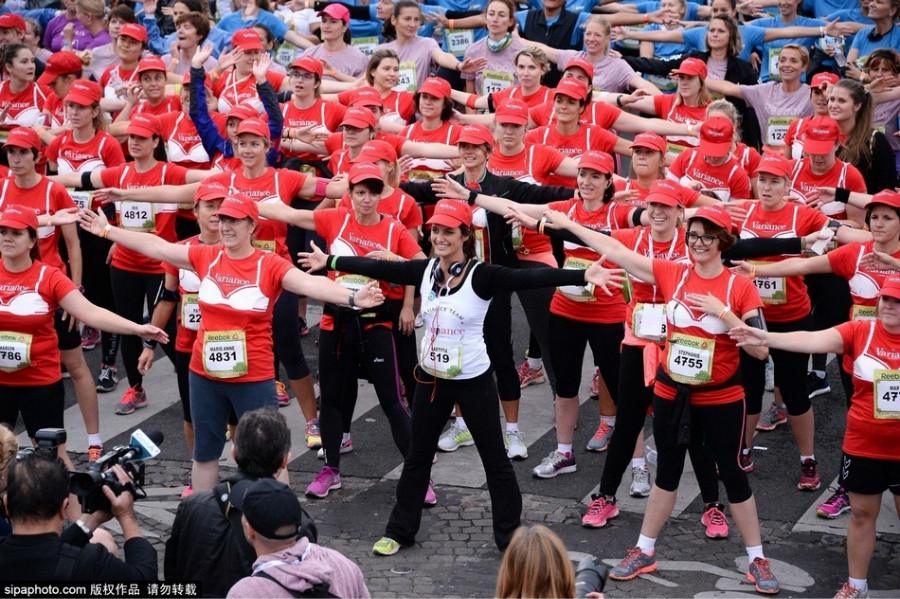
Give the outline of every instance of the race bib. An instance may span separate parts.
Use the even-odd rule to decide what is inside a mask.
[[[72,188],[67,188],[68,193],[75,205],[80,210],[90,209],[92,205],[92,192],[88,191],[78,191]]]
[[[783,48],[779,47],[778,48],[770,47],[768,53],[769,79],[773,81],[780,81],[779,66],[780,55]]]
[[[632,330],[637,337],[654,341],[661,341],[665,339],[666,333],[666,321],[664,311],[665,304],[637,303],[632,314]]]
[[[477,259],[481,261],[485,261],[485,256],[488,256],[485,235],[485,230],[482,228],[475,228],[474,232],[475,240],[475,251]]]
[[[877,310],[876,306],[869,306],[854,304],[851,311],[851,316],[852,320],[864,320],[873,321],[877,319]]]
[[[522,230],[521,225],[517,220],[511,226],[511,239],[512,245],[514,250],[518,250],[522,248],[523,242],[523,234]]]
[[[490,70],[483,71],[482,90],[482,95],[497,93],[512,86],[514,82],[514,77],[512,73],[502,71]]]
[[[370,56],[374,53],[375,49],[379,44],[378,38],[374,36],[367,37],[353,38],[351,42],[352,46],[356,48],[367,56]]]
[[[900,419],[900,370],[876,370],[874,373],[873,383],[874,395],[874,414],[876,419]]]
[[[278,48],[275,53],[275,62],[285,67],[291,64],[295,58],[302,54],[303,50],[298,48],[289,42],[283,42]]]
[[[194,293],[186,294],[181,295],[181,324],[184,328],[195,331],[199,330],[201,320],[201,316],[198,299],[198,294]]]
[[[594,302],[596,299],[593,293],[593,285],[589,285],[583,286],[573,285],[557,287],[564,296],[574,301],[583,302]],[[587,270],[593,262],[592,260],[573,257],[566,257],[563,268],[569,270]]]
[[[758,276],[753,279],[754,283],[764,304],[775,305],[786,303],[786,277],[766,277]]]
[[[243,330],[231,330],[229,331],[208,331],[204,333],[202,349],[204,370],[210,376],[217,378],[236,378],[248,374],[246,335]]]
[[[398,84],[392,89],[399,92],[406,91],[415,92],[417,88],[417,67],[415,62],[409,61],[399,63]]]
[[[700,385],[709,383],[712,379],[713,358],[715,347],[715,340],[678,333],[673,333],[669,339],[667,367],[671,378],[677,382],[692,385]]]
[[[433,342],[428,333],[422,339],[420,355],[420,366],[427,372],[433,376],[445,379],[452,379],[462,373],[462,347],[460,343],[439,335]]]
[[[652,83],[660,89],[664,93],[674,93],[677,88],[677,82],[667,76],[663,76],[651,74],[644,74],[644,79]]]
[[[792,117],[783,117],[773,116],[768,118],[768,126],[766,136],[766,144],[772,146],[784,146],[785,140],[788,129],[792,121]]]
[[[256,248],[261,250],[270,252],[274,252],[276,248],[276,240],[260,240],[254,239],[251,244]]]
[[[25,368],[31,365],[30,354],[32,342],[32,335],[28,334],[5,331],[0,332],[0,371],[11,373]]]
[[[335,281],[347,289],[353,292],[357,292],[373,280],[370,278],[362,275],[354,274],[344,274],[336,277]]]
[[[119,211],[120,223],[123,228],[127,230],[146,232],[153,232],[155,229],[155,221],[152,203],[142,202],[133,202],[123,201],[119,203]]]
[[[466,51],[474,42],[474,30],[470,29],[464,29],[458,30],[448,29],[444,31],[444,39],[449,52],[458,58],[462,60]]]

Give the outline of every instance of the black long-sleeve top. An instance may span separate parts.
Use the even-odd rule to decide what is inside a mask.
[[[886,189],[894,189],[898,183],[898,173],[896,169],[894,152],[886,136],[879,131],[873,131],[869,141],[871,157],[867,160],[863,157],[854,164],[861,173],[866,184],[868,194],[874,194]],[[838,149],[837,156],[843,160],[843,146]]]
[[[572,188],[557,186],[541,186],[520,181],[511,177],[499,176],[488,171],[479,183],[478,193],[505,198],[524,204],[546,204],[553,201],[572,198],[575,192]],[[518,259],[512,243],[512,232],[510,226],[501,215],[488,212],[487,219],[491,263],[513,267],[518,265]],[[412,182],[401,184],[401,188],[421,204],[435,204],[439,199],[428,182]],[[464,173],[449,176],[467,188]]]

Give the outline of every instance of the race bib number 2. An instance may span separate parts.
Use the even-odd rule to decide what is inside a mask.
[[[204,369],[208,375],[218,378],[234,378],[246,375],[248,371],[246,337],[245,332],[241,330],[233,330],[229,331],[210,331],[205,333],[203,339],[203,359]]]

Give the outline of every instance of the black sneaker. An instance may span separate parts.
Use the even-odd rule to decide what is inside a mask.
[[[807,388],[809,395],[809,400],[819,396],[829,394],[831,391],[830,385],[825,377],[821,377],[814,373],[810,372],[807,377]]]
[[[105,393],[111,392],[115,390],[119,381],[117,374],[117,369],[113,366],[101,365],[101,371],[97,378],[96,385],[96,389],[98,392]]]

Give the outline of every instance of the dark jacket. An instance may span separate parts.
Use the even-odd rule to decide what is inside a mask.
[[[158,580],[157,552],[149,542],[143,537],[129,539],[124,545],[125,561],[112,556],[103,545],[89,543],[89,538],[76,525],[69,525],[61,536],[53,533],[30,535],[13,535],[0,539],[0,581],[85,581],[106,582]]]
[[[898,173],[896,169],[894,152],[886,135],[874,129],[869,139],[869,148],[871,156],[868,160],[863,157],[854,164],[863,176],[867,187],[867,193],[874,194],[886,189],[892,189],[898,185]],[[837,152],[838,157],[844,160],[844,147],[840,146]]]
[[[564,9],[560,13],[556,21],[548,26],[543,9],[532,9],[527,12],[524,29],[521,33],[522,37],[528,40],[545,44],[553,48],[569,50],[578,49],[571,44],[574,30],[578,22],[579,15]],[[555,87],[561,78],[561,73],[553,62],[550,71],[544,75],[543,84],[549,87]]]
[[[651,74],[664,77],[669,75],[670,71],[678,67],[684,59],[690,57],[697,58],[706,62],[710,57],[710,52],[695,52],[673,59],[665,60],[634,57],[625,57],[626,62],[635,70],[643,74]],[[739,98],[729,98],[730,102],[735,105],[741,116],[741,124],[742,140],[745,144],[761,150],[762,142],[759,124],[754,110]],[[725,80],[740,85],[754,85],[758,83],[758,74],[750,63],[737,57],[729,57],[726,66]]]

